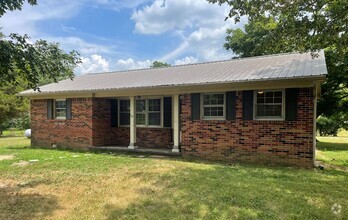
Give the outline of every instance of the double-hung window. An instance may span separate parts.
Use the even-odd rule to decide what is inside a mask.
[[[268,91],[255,91],[254,99],[255,101],[255,119],[283,119],[284,117],[284,91],[282,90],[270,90]]]
[[[136,100],[136,125],[145,126],[146,124],[146,99],[139,99],[141,100]]]
[[[136,125],[142,127],[158,127],[162,126],[162,98],[147,98],[143,99],[137,99],[136,102]],[[119,113],[120,123],[119,121],[120,126],[126,126],[130,125],[130,100],[122,100],[122,98],[119,102]]]
[[[66,99],[56,99],[54,103],[54,113],[56,114],[54,114],[56,119],[66,119]]]
[[[119,102],[119,122],[120,126],[125,126],[130,124],[130,100],[125,100],[121,99]]]
[[[210,93],[206,94],[202,94],[202,113],[203,119],[223,119],[225,115],[225,94],[223,93]]]

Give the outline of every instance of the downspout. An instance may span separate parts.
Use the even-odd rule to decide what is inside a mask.
[[[314,81],[313,86],[313,95],[314,99],[313,100],[314,104],[313,109],[313,165],[316,166],[316,132],[317,134],[316,127],[317,109],[318,88],[319,89],[318,87],[320,87],[320,82],[316,81]]]

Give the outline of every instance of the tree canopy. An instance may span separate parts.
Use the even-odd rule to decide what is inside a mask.
[[[348,1],[344,0],[297,0],[293,1],[273,0],[264,1],[260,0],[247,1],[241,0],[208,0],[209,2],[222,4],[227,3],[231,8],[228,16],[239,22],[242,16],[246,16],[252,22],[257,22],[267,19],[274,18],[278,25],[266,36],[276,41],[280,39],[285,39],[290,43],[284,46],[286,50],[296,48],[297,51],[313,51],[323,49],[329,47],[337,50],[338,55],[342,56],[346,53],[348,42],[348,35],[347,31],[348,19]]]
[[[28,100],[16,96],[17,93],[26,89],[34,89],[39,90],[39,87],[46,82],[55,82],[61,79],[70,78],[74,77],[73,69],[80,61],[79,55],[75,50],[67,53],[60,48],[58,43],[50,43],[44,40],[31,41],[29,36],[25,35],[23,36],[13,33],[6,36],[0,32],[0,118],[0,135],[2,126],[6,122],[17,117],[22,117],[28,114]],[[25,1],[32,5],[36,5],[38,0],[7,0],[0,2],[0,17],[4,15],[7,11],[21,10]]]
[[[170,64],[163,62],[158,61],[154,61],[152,65],[149,67],[153,68],[166,67],[172,66]]]
[[[27,81],[28,88],[39,89],[40,79],[49,79],[56,82],[58,79],[67,77],[74,78],[73,70],[76,65],[80,63],[79,55],[75,50],[67,53],[60,48],[58,43],[50,43],[44,40],[39,40],[33,43],[30,40],[29,36],[25,35],[23,36],[13,33],[8,36],[5,36],[0,32],[0,86],[4,86],[9,83],[17,83],[22,80]],[[21,10],[25,0],[9,0],[0,2],[0,17],[7,11]],[[28,0],[27,2],[32,5],[37,5],[37,0]]]
[[[4,0],[5,1],[0,1],[0,17],[4,15],[6,12],[7,11],[21,10],[22,8],[24,3],[27,2],[31,5],[37,5],[37,0]]]

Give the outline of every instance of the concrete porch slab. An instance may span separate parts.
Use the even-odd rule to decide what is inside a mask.
[[[172,149],[158,148],[143,148],[139,147],[137,148],[131,149],[125,146],[103,146],[99,147],[91,147],[88,149],[95,150],[103,150],[110,151],[129,152],[143,153],[161,155],[175,156],[179,156],[182,154],[179,152],[172,152]]]

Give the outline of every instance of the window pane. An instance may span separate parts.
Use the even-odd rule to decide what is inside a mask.
[[[56,101],[56,102],[55,105],[56,103],[56,108],[66,108],[66,101],[65,100],[63,101]]]
[[[274,96],[277,97],[282,97],[282,92],[280,91],[278,91],[274,93]]]
[[[56,117],[63,118],[67,117],[66,116],[66,109],[56,109]]]
[[[161,119],[160,121],[161,114],[159,113],[149,113],[148,116],[149,117],[148,122],[149,125],[161,125]]]
[[[160,111],[161,109],[161,99],[150,99],[148,100],[149,106],[149,111]]]
[[[136,112],[144,112],[146,108],[145,105],[146,101],[144,100],[136,100]]]
[[[266,97],[266,103],[273,103],[273,97]]]
[[[203,96],[203,104],[206,105],[223,105],[224,103],[224,94],[206,94],[204,95]]]
[[[281,105],[257,105],[257,116],[277,117],[281,117],[282,108]]]
[[[130,123],[130,113],[120,113],[120,125],[129,125]]]
[[[273,108],[273,114],[274,116],[278,116],[281,117],[281,105],[274,105]]]
[[[139,125],[145,125],[145,114],[143,113],[137,113],[136,116],[136,124]]]
[[[217,117],[216,116],[222,117],[223,115],[223,107],[204,107],[204,116],[208,116],[208,117],[213,116]]]
[[[129,112],[130,110],[130,100],[120,100],[120,112]]]
[[[265,106],[263,105],[258,105],[257,108],[257,116],[265,116]]]
[[[279,98],[274,98],[274,103],[282,103],[282,98],[281,97]]]

